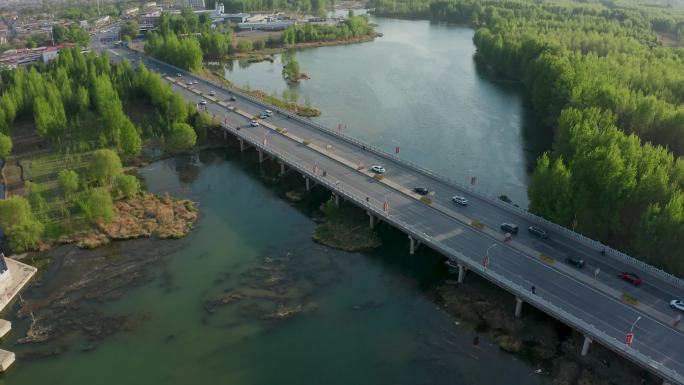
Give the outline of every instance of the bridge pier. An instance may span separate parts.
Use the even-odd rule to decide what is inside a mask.
[[[283,161],[279,161],[280,167],[280,175],[281,177],[285,175],[286,166],[284,162]]]
[[[239,144],[239,148],[242,153],[245,149],[246,149],[245,144],[243,139],[238,139]]]
[[[523,301],[521,298],[517,297],[516,297],[515,316],[517,318],[519,318],[521,316],[521,312]]]
[[[259,163],[263,163],[264,159],[264,154],[262,150],[258,149],[257,151],[258,153]]]
[[[307,176],[303,176],[305,180],[305,188],[307,192],[310,191],[311,187],[311,183],[309,178]]]
[[[467,270],[466,271],[466,267],[463,264],[459,263],[458,265],[457,263],[458,269],[458,275],[457,282],[459,283],[463,283],[464,278]]]
[[[586,356],[588,352],[590,346],[592,342],[593,342],[591,338],[585,335],[584,338],[584,340],[581,352],[581,356]]]
[[[421,244],[421,242],[416,240],[411,236],[409,234],[410,246],[410,254],[414,254],[417,249]]]
[[[666,380],[663,380],[663,385],[673,385],[673,384]]]
[[[224,141],[227,140],[228,136],[227,128],[226,130],[224,127],[223,132],[223,137]]]
[[[372,213],[367,211],[367,215],[369,216],[369,225],[371,230],[374,229],[375,225],[375,217]]]
[[[340,207],[340,199],[339,195],[338,195],[334,193],[333,194],[333,195],[335,199],[335,207],[338,208]]]

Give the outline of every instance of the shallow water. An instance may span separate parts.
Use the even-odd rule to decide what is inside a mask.
[[[390,231],[383,234],[386,245],[373,254],[339,252],[311,242],[312,224],[307,203],[295,205],[283,198],[283,186],[267,186],[259,176],[259,165],[249,154],[210,152],[197,157],[183,157],[154,163],[142,171],[150,190],[188,197],[200,203],[201,219],[189,237],[176,241],[143,240],[117,243],[100,250],[114,264],[132,254],[167,254],[158,261],[139,270],[145,278],[114,300],[80,302],[84,308],[95,309],[110,317],[128,315],[136,320],[128,331],[89,341],[80,336],[67,337],[59,344],[67,351],[58,356],[31,360],[25,355],[43,345],[15,345],[16,338],[22,335],[30,321],[13,319],[15,329],[1,347],[17,352],[18,362],[1,381],[12,385],[83,384],[291,384],[540,384],[532,368],[481,339],[478,346],[471,345],[474,334],[460,326],[435,304],[427,289],[445,273],[439,258],[423,251],[409,257],[404,238]],[[57,285],[69,269],[68,263],[56,264],[42,282]],[[283,306],[293,308],[301,305],[303,311],[288,319],[270,320],[269,316]],[[238,293],[242,298],[233,303],[213,306],[208,302]],[[38,299],[47,291],[39,284],[24,294],[27,299]],[[80,259],[94,254],[82,253]]]

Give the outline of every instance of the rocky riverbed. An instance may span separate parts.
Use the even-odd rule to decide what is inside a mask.
[[[517,319],[514,315],[515,299],[476,275],[471,274],[466,277],[464,284],[458,284],[450,280],[436,286],[433,291],[437,301],[458,323],[466,326],[493,341],[503,350],[522,358],[539,368],[539,374],[549,375],[553,385],[602,385],[617,384],[624,385],[641,384],[642,372],[620,357],[597,344],[591,346],[589,355],[583,357],[579,354],[583,337],[570,329],[528,305],[524,305],[522,317]],[[479,337],[475,337],[473,344],[479,344]]]
[[[116,300],[133,288],[148,282],[153,278],[154,272],[164,269],[164,257],[184,247],[182,243],[161,241],[152,239],[140,239],[105,246],[92,250],[82,250],[72,245],[58,246],[33,258],[53,260],[35,284],[31,296],[26,296],[20,305],[18,317],[32,319],[29,329],[24,336],[18,339],[17,344],[34,344],[35,348],[23,354],[29,359],[59,354],[71,348],[73,339],[84,337],[93,348],[97,342],[115,334],[133,329],[146,318],[145,314],[105,314],[95,304]]]

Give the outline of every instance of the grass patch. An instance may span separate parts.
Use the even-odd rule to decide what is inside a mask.
[[[421,196],[420,201],[426,204],[432,204],[432,198],[428,196]]]
[[[384,176],[381,174],[374,174],[373,178],[380,181],[380,180],[384,179]]]
[[[311,142],[307,140],[303,140],[302,143],[303,144],[307,146],[308,146],[312,143]]]
[[[542,254],[540,254],[539,257],[540,260],[548,264],[553,264],[557,261],[555,259],[549,256]]]
[[[623,293],[620,298],[624,301],[630,304],[635,306],[638,304],[638,300],[635,298],[627,294]]]
[[[335,206],[334,197],[321,205],[321,210],[325,217],[325,221],[317,226],[314,232],[313,239],[318,242],[334,248],[349,251],[357,251],[374,249],[381,246],[381,241],[377,234],[368,227],[366,216],[355,209],[350,208],[342,209]]]
[[[485,228],[485,225],[483,223],[473,220],[470,223],[471,226],[481,230]]]

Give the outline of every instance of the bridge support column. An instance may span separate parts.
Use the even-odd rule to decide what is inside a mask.
[[[245,147],[244,140],[240,139],[238,139],[239,144],[239,148],[242,153],[246,148]]]
[[[466,273],[466,269],[464,265],[459,263],[457,266],[458,266],[458,277],[457,282],[462,284]]]
[[[663,380],[663,385],[673,385],[673,384],[666,380]]]
[[[369,217],[369,225],[371,230],[374,229],[375,225],[375,217],[371,212],[367,212],[367,214]]]
[[[258,149],[257,151],[258,153],[259,163],[263,163],[264,159],[264,154],[262,150]]]
[[[417,249],[420,245],[422,243],[418,240],[416,240],[411,236],[409,234],[410,246],[410,254],[414,254]]]
[[[285,175],[285,171],[286,167],[284,162],[283,161],[279,161],[280,165],[280,175],[281,177]]]
[[[338,208],[340,207],[340,199],[339,195],[335,194],[333,194],[335,199],[335,207]]]
[[[227,130],[224,127],[223,132],[223,137],[224,141],[227,140],[228,134]]]
[[[515,317],[519,318],[521,316],[521,312],[523,301],[521,298],[517,297],[516,297],[515,316]]]
[[[311,187],[310,179],[308,177],[304,176],[305,182],[305,188],[307,192],[310,191]]]
[[[582,356],[586,356],[588,352],[590,346],[592,342],[593,342],[591,338],[585,335],[584,338],[583,346],[582,347],[581,354]]]

